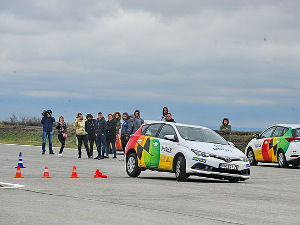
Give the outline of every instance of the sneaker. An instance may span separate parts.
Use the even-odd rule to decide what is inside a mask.
[[[104,156],[104,158],[109,158],[109,156]]]
[[[100,157],[98,156],[93,159],[100,159]]]
[[[52,151],[50,152],[48,153],[50,154],[54,154],[54,152]]]
[[[58,153],[58,157],[62,157],[62,153]]]
[[[45,151],[42,151],[42,155],[45,155]]]
[[[113,156],[113,159],[117,159],[117,157],[115,156]]]

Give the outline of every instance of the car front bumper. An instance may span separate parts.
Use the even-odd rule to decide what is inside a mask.
[[[225,163],[225,162],[217,159],[205,158],[197,157],[193,157],[193,159],[189,162],[187,167],[186,172],[193,175],[197,175],[201,176],[217,178],[238,178],[243,179],[245,180],[250,178],[250,164],[242,161],[234,161],[226,164],[230,164],[238,166],[238,170],[220,168],[220,163]]]

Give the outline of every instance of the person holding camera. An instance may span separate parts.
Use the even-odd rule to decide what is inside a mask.
[[[78,142],[78,158],[81,158],[81,153],[82,141],[86,149],[88,158],[92,157],[90,155],[90,153],[88,143],[87,133],[85,130],[85,125],[86,119],[84,119],[82,113],[78,113],[74,123],[76,130],[76,135]]]
[[[67,130],[67,126],[65,122],[64,121],[64,117],[62,116],[60,116],[56,128],[58,132],[58,138],[61,144],[61,147],[59,153],[58,152],[58,157],[62,157],[63,150],[65,146],[65,141],[67,136],[66,132]]]
[[[50,110],[44,110],[42,114],[43,117],[42,118],[41,123],[43,124],[43,128],[42,139],[43,140],[42,145],[42,154],[45,154],[46,149],[46,140],[48,136],[49,144],[49,154],[54,154],[53,150],[52,150],[53,132],[53,123],[55,122],[55,118],[53,117],[52,116],[52,111]]]

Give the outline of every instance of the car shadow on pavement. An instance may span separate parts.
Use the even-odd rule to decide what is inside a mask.
[[[225,180],[211,179],[200,178],[194,177],[196,178],[189,178],[185,181],[183,182],[188,183],[229,183],[229,182]],[[160,180],[176,182],[176,178],[168,177],[140,177],[137,179],[154,180]]]
[[[271,168],[286,169],[300,169],[300,167],[295,167],[289,166],[285,168],[281,168],[276,164],[259,164],[261,165],[257,165],[257,167],[266,167],[267,169],[267,167]]]

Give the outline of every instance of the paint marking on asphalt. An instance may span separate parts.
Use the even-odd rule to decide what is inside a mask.
[[[4,189],[17,188],[21,188],[25,186],[20,184],[16,184],[8,183],[0,182],[0,188]]]

